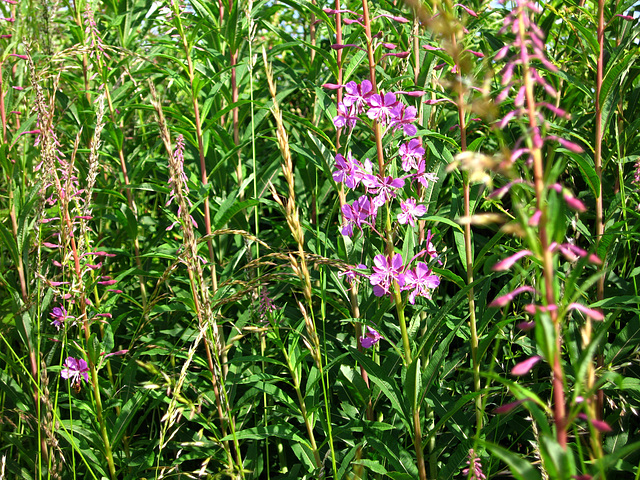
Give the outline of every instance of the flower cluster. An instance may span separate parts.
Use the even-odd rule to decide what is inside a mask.
[[[350,190],[363,189],[365,194],[342,206],[343,222],[341,233],[350,237],[354,235],[354,227],[361,231],[367,226],[378,234],[375,226],[379,209],[385,205],[389,207],[396,198],[400,204],[400,211],[397,215],[398,224],[416,227],[416,220],[426,214],[426,207],[419,204],[419,199],[412,196],[404,198],[406,180],[417,183],[412,192],[419,193],[421,187],[427,188],[430,181],[438,180],[434,174],[426,172],[425,151],[417,137],[397,144],[397,157],[406,175],[395,177],[376,171],[373,164],[368,158],[361,162],[349,152],[345,155],[336,154],[333,179]],[[331,84],[331,88],[344,88],[344,98],[338,105],[338,114],[334,119],[335,128],[349,127],[354,128],[358,121],[376,122],[385,128],[385,133],[399,131],[406,136],[413,136],[417,133],[416,120],[417,109],[402,102],[398,96],[407,92],[385,93],[375,93],[371,81],[365,80],[359,84],[352,81],[343,86]],[[391,257],[381,254],[375,256],[371,274],[366,276],[373,287],[374,294],[381,297],[390,294],[396,281],[399,290],[409,292],[408,299],[412,305],[418,295],[430,299],[430,292],[439,285],[440,280],[425,262],[418,262],[412,269],[409,264],[423,255],[437,259],[438,255],[431,241],[430,231],[426,241],[427,247],[404,266],[401,254],[395,254]],[[414,96],[423,94],[417,91]]]

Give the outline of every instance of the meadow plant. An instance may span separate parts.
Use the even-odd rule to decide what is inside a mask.
[[[639,27],[634,1],[374,2],[126,1],[61,3],[0,0],[0,166],[0,478],[50,479],[230,478],[263,479],[471,479],[504,478],[569,480],[639,477],[640,307],[638,284]]]

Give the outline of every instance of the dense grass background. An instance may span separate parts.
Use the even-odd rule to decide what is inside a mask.
[[[328,10],[337,6],[308,1],[153,2],[149,1],[5,2],[0,3],[0,112],[2,116],[0,223],[0,478],[293,478],[480,478],[464,471],[472,449],[487,478],[640,478],[640,299],[638,295],[640,70],[638,9],[634,2],[549,1],[532,17],[546,36],[545,52],[557,71],[533,61],[559,95],[553,100],[539,87],[535,96],[569,112],[570,118],[545,112],[545,132],[579,144],[581,154],[554,142],[543,146],[545,205],[551,240],[575,245],[600,257],[603,265],[554,253],[552,271],[534,254],[506,272],[491,269],[500,260],[539,241],[540,231],[527,223],[536,208],[535,180],[525,155],[506,168],[503,162],[528,134],[526,118],[496,129],[496,121],[515,108],[516,90],[499,104],[503,64],[493,58],[516,37],[500,31],[514,2],[413,3],[379,1],[369,4],[372,42],[393,44],[393,49],[380,46],[369,61],[362,3],[346,2],[341,18]],[[439,177],[418,195],[428,211],[418,226],[387,225],[381,213],[377,226],[391,235],[384,240],[368,230],[351,238],[340,236],[341,204],[358,198],[332,178],[337,153],[376,160],[375,124],[336,131],[333,122],[339,93],[322,85],[368,80],[372,68],[381,91],[425,91],[422,97],[403,95],[403,101],[419,109],[418,135],[426,152],[426,169]],[[414,306],[375,295],[365,277],[352,289],[340,274],[348,265],[367,264],[391,245],[406,260],[419,251],[429,229],[441,263],[431,263],[442,282],[429,299],[419,298]],[[488,304],[522,284],[541,287],[550,274],[561,314],[556,329],[548,327],[553,315],[527,313],[523,306],[536,298],[527,294],[499,309]],[[557,431],[557,366],[567,411],[565,447]],[[586,212],[571,211],[550,186],[558,181],[586,206]],[[402,173],[392,155],[402,138],[387,134],[383,145],[390,174]],[[87,381],[65,379],[69,357],[86,361]],[[364,326],[373,327],[385,337],[370,351],[359,345]],[[573,301],[601,311],[605,320],[593,322],[566,307]],[[538,353],[544,359],[524,376],[510,375],[514,365]],[[515,178],[527,181],[508,196],[489,195]],[[518,408],[500,414],[500,406],[526,399]],[[516,325],[536,320],[536,329],[530,334]],[[178,180],[182,154],[187,190]],[[60,330],[50,322],[63,316]],[[460,156],[465,150],[487,156]]]

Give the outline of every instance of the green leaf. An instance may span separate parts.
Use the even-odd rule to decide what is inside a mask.
[[[407,428],[410,428],[411,422],[411,417],[404,407],[403,396],[396,384],[391,381],[389,372],[384,370],[380,365],[376,364],[373,360],[354,348],[348,348],[353,358],[364,367],[371,381],[377,385],[385,396],[390,400],[392,408],[398,413],[403,420]]]
[[[509,451],[504,448],[489,442],[480,439],[479,442],[482,445],[494,455],[507,464],[514,477],[519,480],[540,480],[541,478],[540,473],[529,463],[515,454]]]

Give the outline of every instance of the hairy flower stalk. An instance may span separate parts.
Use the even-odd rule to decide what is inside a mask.
[[[571,208],[583,210],[585,206],[559,185],[546,185],[544,175],[543,146],[545,141],[558,140],[554,137],[543,138],[539,109],[544,106],[557,115],[566,115],[564,112],[546,103],[537,103],[535,97],[534,86],[539,85],[551,95],[557,96],[557,92],[542,78],[531,64],[531,59],[536,59],[551,70],[558,69],[547,60],[541,30],[532,21],[529,16],[529,10],[538,11],[538,7],[525,0],[518,0],[515,8],[506,19],[503,30],[510,29],[516,36],[515,46],[517,53],[507,64],[503,71],[503,83],[506,89],[498,96],[503,99],[514,84],[518,90],[514,102],[516,109],[506,115],[498,126],[503,126],[517,115],[523,116],[527,125],[526,144],[519,154],[528,154],[533,170],[533,178],[536,201],[536,215],[530,219],[529,226],[537,226],[540,256],[542,260],[543,294],[544,304],[541,308],[549,315],[553,325],[553,345],[547,345],[550,358],[545,358],[551,365],[552,373],[554,417],[558,444],[566,449],[568,422],[566,413],[564,384],[564,371],[561,359],[563,318],[559,313],[555,289],[554,246],[550,244],[549,229],[549,209],[547,199],[549,190],[553,189],[562,194],[566,202]],[[516,67],[521,69],[522,84],[520,85],[511,80]],[[497,55],[498,59],[505,56],[510,46],[506,45]],[[580,148],[566,141],[562,142],[577,149]]]
[[[465,66],[461,58],[463,52],[459,46],[457,37],[462,29],[454,29],[451,33],[451,52],[454,62],[456,85],[456,105],[458,112],[458,123],[460,131],[460,149],[462,153],[467,152],[467,134],[465,93],[466,89],[463,82],[464,68]],[[474,386],[475,393],[481,391],[480,368],[478,354],[478,337],[476,317],[475,295],[474,288],[472,287],[468,290],[467,299],[470,315],[469,320],[471,344],[471,351]],[[473,267],[474,263],[472,241],[471,222],[465,222],[464,229],[465,261],[467,285],[473,284],[474,280]],[[471,214],[470,201],[470,183],[469,172],[463,170],[463,192],[464,212],[465,218],[470,218]],[[482,395],[477,395],[475,402],[476,422],[477,434],[479,434],[483,423]]]
[[[77,223],[76,218],[72,219],[72,208],[81,213],[82,200],[74,166],[79,139],[78,135],[71,161],[67,161],[59,150],[59,143],[53,127],[53,109],[46,105],[45,98],[37,78],[34,64],[27,49],[28,64],[30,69],[32,86],[36,92],[36,107],[41,133],[40,141],[42,161],[41,166],[46,176],[42,193],[44,197],[47,186],[53,186],[54,195],[44,201],[57,205],[60,213],[60,227],[59,236],[61,246],[70,246],[73,265],[71,272],[74,293],[69,292],[68,297],[73,298],[79,310],[78,318],[84,333],[86,350],[91,352],[91,337],[90,328],[94,318],[90,319],[87,307],[90,303],[84,278],[87,272],[92,272],[92,265],[87,264],[88,242],[77,243],[74,231]],[[97,367],[93,358],[89,354],[88,367],[95,404],[95,412],[99,426],[110,477],[115,480],[117,476],[111,444],[104,417]]]
[[[204,144],[198,97],[198,93],[195,86],[196,78],[196,71],[192,57],[192,50],[193,46],[188,44],[186,33],[182,24],[180,13],[180,8],[177,0],[171,0],[171,4],[173,11],[177,29],[187,61],[187,68],[191,90],[191,97],[194,114],[194,118],[200,165],[200,171],[202,184],[206,187],[208,183],[207,169],[204,154]],[[209,196],[207,195],[204,200],[204,216],[211,271],[212,287],[215,294],[218,288],[218,284],[212,236]],[[226,362],[223,362],[223,370],[226,375]],[[222,349],[223,361],[226,350]],[[230,0],[230,8],[232,5],[232,0]]]

